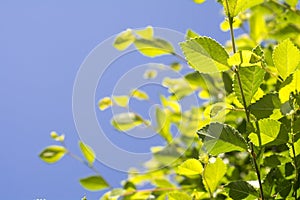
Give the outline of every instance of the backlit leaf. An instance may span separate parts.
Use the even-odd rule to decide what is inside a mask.
[[[143,119],[139,116],[137,114],[130,112],[126,112],[128,113],[123,113],[115,115],[112,120],[111,122],[114,127],[118,130],[122,131],[126,131],[134,128],[135,127],[140,125],[144,123]]]
[[[115,48],[121,51],[126,49],[127,48],[134,42],[135,38],[134,34],[133,36],[133,31],[131,29],[127,29],[127,30],[119,34],[116,38],[113,45],[114,45]]]
[[[244,151],[248,149],[247,143],[241,134],[236,130],[232,127],[228,125],[217,123],[212,123],[197,131],[197,133],[202,140],[206,149],[210,154],[215,155],[222,153],[234,151]]]
[[[202,174],[203,170],[203,167],[200,161],[195,159],[188,159],[179,166],[178,165],[177,173],[181,175],[188,176],[193,176]]]
[[[166,112],[163,110],[159,108],[156,108],[156,115],[157,127],[157,131],[169,144],[172,140],[172,135],[170,131],[170,123],[169,118]]]
[[[130,95],[131,96],[137,99],[142,100],[148,100],[149,98],[149,97],[146,92],[142,91],[143,90],[133,89],[135,90],[131,90]]]
[[[83,141],[79,141],[79,146],[81,151],[83,155],[87,161],[90,167],[91,166],[92,166],[95,160],[95,154],[91,147],[90,147],[82,142]]]
[[[102,111],[108,108],[112,105],[113,102],[112,102],[111,98],[107,97],[102,98],[98,103],[98,106],[101,111]]]
[[[168,54],[172,54],[174,52],[174,48],[173,47],[170,43],[165,40],[158,38],[147,39],[139,38],[141,39],[136,39],[134,42],[134,44],[137,50],[142,54],[149,57],[154,57]]]
[[[148,26],[144,29],[137,30],[133,31],[140,37],[146,39],[152,39],[154,34],[153,31],[154,33],[152,26]]]
[[[177,191],[175,192],[171,192],[167,193],[168,198],[166,199],[171,200],[192,200],[192,197],[186,193]]]
[[[223,0],[223,5],[225,9],[226,15],[232,17],[234,17],[238,15],[239,13],[244,11],[254,6],[264,2],[264,0]],[[226,2],[228,2],[228,9],[226,3]]]
[[[143,73],[143,78],[146,79],[154,79],[157,75],[157,71],[155,70],[146,70],[144,74]]]
[[[129,97],[127,96],[114,96],[112,97],[114,102],[119,106],[123,107],[127,107],[129,101]]]
[[[51,138],[55,140],[55,141],[62,142],[64,141],[65,137],[65,135],[64,134],[60,135],[57,134],[57,132],[53,131],[50,133]]]
[[[260,65],[260,60],[262,59],[251,51],[247,50],[243,50],[236,53],[228,59],[228,64],[231,66],[233,66],[248,67],[253,66]]]
[[[98,191],[106,188],[110,186],[109,185],[101,176],[88,176],[90,177],[83,178],[79,180],[80,184],[86,189],[92,191]]]
[[[284,80],[292,73],[296,70],[299,64],[300,60],[300,52],[298,48],[288,39],[282,42],[274,49],[273,54],[273,58],[274,64],[277,69],[279,74]]]
[[[39,155],[39,156],[44,162],[52,164],[58,161],[66,154],[67,150],[62,146],[52,145],[54,146],[49,146],[44,149]]]
[[[201,4],[205,2],[207,0],[192,0],[197,4]]]
[[[200,72],[205,73],[211,73],[229,70],[230,68],[227,63],[227,60],[229,56],[226,51],[219,43],[212,39],[208,37],[198,37],[191,39],[184,42],[180,43],[180,45],[186,58],[188,62],[192,67]]]
[[[283,82],[281,87],[279,91],[279,96],[281,103],[284,103],[289,100],[289,97],[291,93],[292,92],[296,93],[296,91],[300,91],[300,69],[297,70],[291,75]]]

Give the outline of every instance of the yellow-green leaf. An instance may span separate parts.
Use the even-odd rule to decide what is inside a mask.
[[[82,142],[83,141],[79,141],[79,146],[81,151],[83,155],[87,161],[90,167],[91,166],[92,166],[95,160],[95,154],[91,147],[90,147]]]
[[[117,36],[114,42],[113,46],[117,49],[121,51],[126,49],[127,48],[134,42],[135,38],[134,34],[133,36],[133,31],[130,29],[126,29],[128,30],[124,31]]]
[[[205,2],[207,0],[192,0],[195,2],[193,3],[200,4],[201,4]]]
[[[65,135],[64,134],[60,135],[57,134],[57,132],[53,131],[50,133],[51,138],[55,140],[55,141],[62,142],[64,141],[65,137]]]
[[[119,106],[123,107],[127,107],[129,99],[129,97],[127,96],[114,96],[112,97],[114,102]]]
[[[289,100],[289,97],[292,91],[293,92],[300,91],[300,69],[299,69],[286,79],[286,80],[282,85],[282,86],[279,91],[279,97],[281,102],[284,103]]]
[[[134,113],[130,112],[126,113],[121,113],[114,116],[111,122],[114,127],[118,130],[122,131],[126,131],[131,129],[144,123],[143,119],[138,115]]]
[[[172,135],[170,131],[170,122],[169,117],[165,111],[159,108],[157,108],[156,111],[157,130],[157,131],[169,144],[172,140]]]
[[[112,105],[113,102],[112,102],[111,98],[107,97],[102,98],[100,101],[99,99],[98,106],[101,111],[102,111],[108,108]]]
[[[147,39],[152,39],[153,37],[154,32],[152,26],[147,26],[145,29],[137,30],[134,31],[136,34],[142,38]]]
[[[86,189],[92,191],[98,191],[106,188],[110,186],[109,185],[101,176],[88,176],[90,177],[83,178],[79,180],[81,185]]]
[[[188,195],[188,194],[184,192],[177,191],[175,192],[171,192],[167,193],[168,198],[164,198],[166,199],[171,200],[192,200],[192,197]]]
[[[170,43],[165,40],[159,38],[155,38],[149,39],[139,38],[141,39],[136,39],[134,42],[134,44],[137,50],[142,54],[149,57],[153,57],[160,56],[168,54],[172,54],[174,52],[174,48],[173,47]]]
[[[200,37],[200,35],[192,30],[190,29],[188,29],[186,33],[186,38],[187,40],[190,39],[198,37]]]
[[[143,76],[144,79],[154,79],[157,75],[157,71],[156,70],[148,69],[150,70],[146,70]]]
[[[220,29],[225,32],[226,31],[230,30],[230,26],[228,21],[226,18],[220,25]],[[240,18],[236,17],[235,19],[234,17],[233,25],[232,23],[234,29],[235,29],[239,28],[242,24],[242,22]]]
[[[203,167],[200,161],[195,159],[188,159],[179,166],[178,167],[177,173],[181,175],[188,176],[193,176],[202,174],[203,170]]]
[[[226,173],[227,168],[225,163],[223,162],[221,158],[216,158],[215,162],[211,162],[207,164],[203,172],[203,183],[205,187],[210,193],[214,193],[214,192],[220,184],[221,179],[223,178]]]
[[[142,100],[148,100],[149,98],[149,97],[146,92],[142,91],[143,90],[133,89],[135,90],[131,90],[130,95],[131,96],[137,99]]]
[[[253,51],[247,50],[243,50],[236,53],[228,59],[228,64],[231,66],[239,66],[244,67],[257,66],[255,65],[260,66],[261,64],[261,58],[252,52]]]
[[[228,17],[234,17],[238,15],[239,13],[244,11],[256,5],[260,4],[264,2],[264,0],[223,0],[223,7],[225,8],[225,12]],[[228,2],[228,6],[227,8],[227,4]]]
[[[176,63],[172,63],[170,66],[172,70],[173,69],[175,71],[180,71],[182,67],[180,63],[174,62]]]
[[[54,146],[49,146],[44,149],[39,155],[39,156],[44,162],[52,164],[58,161],[66,154],[67,150],[62,146],[52,145]]]
[[[274,50],[273,54],[273,58],[274,64],[277,69],[279,74],[284,80],[292,73],[296,70],[299,64],[300,60],[300,52],[298,48],[288,39],[286,39],[277,46]]]

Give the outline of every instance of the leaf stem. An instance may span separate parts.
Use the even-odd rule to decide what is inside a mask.
[[[253,143],[251,142],[250,141],[251,154],[254,165],[258,180],[260,188],[260,194],[261,200],[264,200],[264,196],[263,191],[261,179],[260,172],[259,168],[257,164],[256,155],[254,151]],[[243,104],[245,110],[246,118],[247,122],[250,122],[250,114],[248,108],[247,110],[247,106],[245,98],[239,72],[237,67],[233,65],[233,69],[236,75],[241,93]],[[229,23],[232,46],[233,53],[236,53],[237,51],[235,43],[235,40],[233,28],[233,18],[230,13],[228,0],[225,0],[226,5],[227,9],[227,15]]]

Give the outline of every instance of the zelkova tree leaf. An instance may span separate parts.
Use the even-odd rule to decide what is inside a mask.
[[[184,192],[177,191],[175,192],[171,192],[167,193],[167,199],[170,200],[192,200],[192,197],[186,193]]]
[[[114,116],[111,122],[112,124],[117,130],[122,131],[126,131],[134,128],[135,127],[140,125],[144,123],[144,120],[138,115],[132,112],[128,112],[126,113],[121,113]]]
[[[111,107],[113,103],[110,97],[105,97],[101,99],[100,99],[98,103],[98,106],[101,111],[102,111],[110,107],[110,105]]]
[[[186,37],[187,41],[189,39],[194,39],[192,38],[200,37],[200,35],[192,30],[190,29],[188,29],[186,33],[185,39]]]
[[[192,0],[197,4],[201,4],[205,2],[207,0]]]
[[[113,96],[112,98],[115,104],[116,104],[121,107],[127,107],[129,101],[129,97],[125,95],[121,95],[123,96]]]
[[[252,66],[259,66],[261,65],[260,60],[261,62],[261,57],[252,52],[253,51],[247,50],[243,50],[236,53],[229,58],[228,59],[228,64],[231,66],[249,67]]]
[[[119,34],[116,38],[113,45],[115,48],[121,51],[126,49],[127,48],[134,42],[135,38],[135,37],[132,30],[130,29],[128,29],[124,31]]]
[[[95,160],[95,156],[96,157],[94,152],[91,147],[90,147],[82,142],[83,141],[79,141],[79,146],[81,151],[83,155],[87,161],[90,167],[91,166],[92,166]]]
[[[45,148],[39,155],[40,158],[45,162],[50,164],[54,163],[58,161],[66,154],[67,150],[62,146],[53,145]]]
[[[279,96],[281,103],[284,103],[288,101],[291,93],[292,92],[300,91],[300,69],[298,69],[283,82],[279,91]]]
[[[140,37],[146,39],[152,39],[154,35],[153,27],[152,26],[148,26],[144,29],[137,30],[133,31]]]
[[[300,62],[300,50],[288,39],[286,39],[277,46],[274,50],[272,55],[274,64],[277,69],[279,74],[284,80],[292,73],[296,70]]]
[[[252,67],[243,67],[239,68],[239,73],[242,87],[246,103],[247,106],[249,106],[253,97],[262,83],[264,79],[265,71],[259,67],[255,66],[250,66]],[[237,76],[235,76],[234,83],[234,91],[239,101],[243,104],[242,95],[240,87],[238,81]]]
[[[272,142],[274,143],[272,144],[281,144],[287,142],[288,138],[288,136],[286,133],[286,138],[284,135],[280,134],[281,128],[283,128],[280,122],[272,119],[263,119],[258,121],[259,131],[259,133],[252,133],[248,136],[252,143],[257,146],[261,146],[269,144]],[[279,140],[275,142],[275,140]],[[260,140],[259,138],[260,136]]]
[[[171,126],[169,117],[167,113],[163,110],[159,108],[156,108],[156,115],[157,127],[157,131],[169,144],[172,140],[172,136],[171,132],[170,127]]]
[[[221,180],[224,176],[226,173],[227,168],[225,163],[223,162],[221,158],[216,158],[215,162],[213,163],[208,163],[205,168],[203,172],[203,183],[205,187],[210,193],[214,193],[214,192],[217,188],[219,185]]]
[[[91,176],[84,178],[80,179],[79,181],[82,186],[83,187],[88,190],[93,191],[98,191],[106,188],[110,186],[109,185],[101,176],[97,175],[98,176]]]
[[[255,199],[260,196],[259,195],[255,188],[247,182],[245,181],[234,181],[236,182],[231,182],[225,186],[225,189],[226,191],[233,200],[240,200],[244,199],[248,197],[252,197],[250,198]]]
[[[181,175],[188,176],[193,176],[202,174],[203,170],[203,167],[200,161],[195,159],[188,159],[179,166],[178,165],[177,173]]]
[[[191,39],[184,42],[180,43],[180,45],[185,56],[189,64],[195,69],[200,72],[205,73],[211,73],[225,71],[230,69],[230,68],[227,63],[227,60],[229,56],[228,54],[222,45],[221,45],[216,41],[208,37],[198,37]]]
[[[155,38],[149,39],[139,38],[141,39],[136,39],[134,42],[134,44],[137,50],[142,54],[149,57],[155,57],[174,53],[174,47],[167,41],[159,38]]]
[[[208,152],[209,153],[213,155],[217,155],[221,153],[224,153],[234,151],[246,151],[248,147],[246,141],[240,133],[232,127],[228,125],[224,124],[216,123],[212,123],[197,131],[197,133],[202,140],[204,144],[204,146]]]
[[[130,91],[130,96],[132,96],[134,98],[141,100],[148,100],[149,98],[148,94],[145,92],[141,90],[137,89],[134,89]]]
[[[244,11],[256,5],[260,4],[264,2],[264,0],[222,0],[224,9],[227,16],[234,17],[238,15],[239,13]],[[228,6],[227,8],[227,4],[228,2]]]

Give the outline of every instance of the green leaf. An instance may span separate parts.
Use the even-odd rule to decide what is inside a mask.
[[[66,154],[67,150],[62,146],[52,145],[54,146],[49,146],[44,149],[39,155],[40,158],[45,162],[50,164],[54,163],[58,161]]]
[[[144,29],[138,30],[133,31],[140,37],[146,39],[152,39],[154,34],[153,28],[152,26],[148,26]]]
[[[199,130],[198,131],[197,133],[204,143],[204,145],[208,152],[209,153],[213,155],[217,155],[221,153],[224,153],[234,151],[243,151],[247,150],[248,146],[246,141],[240,133],[232,127],[228,125],[224,124],[216,123],[212,123]]]
[[[257,199],[255,198],[259,197],[258,193],[254,187],[245,181],[234,181],[236,182],[232,182],[225,186],[225,189],[226,191],[233,200],[239,200],[244,199],[250,196],[253,199]]]
[[[90,191],[98,191],[109,187],[109,184],[100,176],[88,176],[90,177],[83,178],[79,180],[82,187]]]
[[[124,113],[118,114],[114,116],[111,122],[112,124],[117,130],[122,131],[126,131],[134,128],[135,127],[140,125],[144,123],[143,119],[138,115],[134,113],[130,112],[126,113]]]
[[[180,152],[180,150],[177,146],[170,144],[168,146],[164,147],[152,147],[151,150],[154,156],[155,160],[159,162],[160,164],[165,166],[169,166],[177,160],[182,156],[182,152]]]
[[[192,30],[190,29],[188,29],[186,33],[186,39],[189,40],[187,39],[192,39],[198,37],[200,37],[200,35]]]
[[[234,17],[238,15],[239,13],[244,11],[256,5],[260,4],[264,2],[264,0],[223,0],[223,5],[225,9],[226,15],[229,17]],[[226,2],[228,2],[228,9],[226,3]]]
[[[285,0],[286,3],[290,5],[290,6],[295,8],[297,5],[299,1],[297,0]]]
[[[167,193],[168,198],[166,199],[171,200],[192,200],[192,196],[191,198],[187,193],[177,191],[175,192],[171,192]]]
[[[112,97],[114,102],[119,106],[123,107],[127,107],[129,101],[129,97],[127,96],[114,96]]]
[[[168,180],[160,178],[156,178],[158,179],[154,179],[153,182],[154,185],[159,188],[175,188],[176,186],[174,185]]]
[[[182,67],[180,63],[176,62],[175,62],[170,65],[171,69],[173,69],[175,71],[180,71]]]
[[[253,67],[245,67],[239,68],[239,73],[243,91],[247,107],[251,104],[251,101],[264,79],[265,71],[259,67],[255,66],[251,66]],[[243,104],[242,95],[240,87],[237,78],[237,76],[235,76],[234,83],[234,91],[239,101]]]
[[[188,159],[179,166],[178,165],[177,173],[181,175],[188,176],[193,176],[202,174],[203,170],[203,167],[200,161],[195,159]]]
[[[186,41],[181,43],[180,44],[180,45],[185,56],[188,62],[192,67],[200,72],[205,73],[211,73],[229,70],[230,68],[227,64],[227,60],[229,56],[225,49],[219,43],[212,39],[208,37],[198,37]]]
[[[281,123],[278,121],[270,119],[262,119],[258,121],[260,138],[261,138],[261,141],[259,141],[259,138],[257,134],[256,133],[252,133],[248,136],[251,141],[254,145],[259,146],[265,145],[272,142],[277,139],[278,136],[280,132],[281,127]],[[282,141],[284,143],[285,141],[286,140]]]
[[[177,113],[180,113],[181,109],[181,107],[178,101],[174,100],[171,100],[162,95],[161,94],[160,98],[162,105],[163,106],[167,108],[169,108],[173,111]]]
[[[121,51],[126,49],[127,48],[134,42],[135,38],[134,34],[133,36],[133,31],[130,29],[126,29],[128,30],[124,31],[117,36],[114,42],[113,46],[117,49]]]
[[[279,99],[278,94],[267,94],[260,99],[249,107],[250,111],[258,120],[260,119],[267,118],[272,115],[275,109],[280,109],[281,104]]]
[[[133,89],[135,90],[131,90],[130,95],[131,96],[137,99],[142,100],[148,100],[149,98],[149,97],[146,92],[142,91],[143,90]]]
[[[201,4],[205,2],[207,0],[192,0],[195,2],[193,3],[200,4]]]
[[[149,57],[153,57],[165,55],[174,53],[174,48],[170,43],[165,40],[158,38],[149,39],[145,39],[141,38],[142,39],[136,39],[134,42],[134,44],[137,50],[142,54]]]
[[[93,164],[95,160],[95,154],[91,147],[90,147],[82,142],[83,141],[79,141],[79,146],[81,151],[83,155],[87,161],[89,165],[89,166],[93,166]]]
[[[250,32],[250,36],[256,43],[260,43],[266,37],[268,33],[265,17],[265,13],[261,11],[261,10],[260,6],[258,9],[252,9],[253,14],[250,16],[249,23],[250,29],[249,27]]]
[[[169,93],[174,94],[172,95],[176,98],[173,99],[179,100],[193,93],[194,93],[194,91],[191,86],[185,79],[181,78],[176,78],[172,79],[172,78],[167,77],[163,80],[162,85],[167,88],[168,88]]]
[[[294,144],[295,152],[295,156],[296,156],[300,155],[300,139],[298,139]],[[293,146],[289,145],[290,151],[290,156],[293,157],[294,157],[293,150],[292,151],[292,147]]]
[[[293,92],[296,93],[298,91],[300,91],[300,70],[296,70],[296,72],[295,72],[284,81],[279,91],[279,96],[281,103],[284,103],[288,101],[291,93]]]
[[[100,101],[99,99],[98,106],[101,111],[102,111],[110,107],[111,105],[112,107],[112,103],[113,103],[111,99],[112,98],[106,97],[102,98]]]
[[[213,163],[208,163],[204,170],[203,175],[203,183],[206,189],[212,193],[216,190],[219,185],[221,180],[224,176],[226,173],[227,168],[225,163],[223,162],[221,158],[216,158],[216,161]]]
[[[64,134],[60,135],[57,134],[57,132],[53,131],[50,133],[51,138],[55,140],[55,141],[62,142],[64,141],[65,137],[65,135]]]
[[[300,52],[298,48],[288,39],[287,39],[282,42],[274,49],[273,54],[273,58],[274,64],[277,69],[279,74],[284,80],[292,73],[296,70],[299,64],[300,60]]]
[[[259,66],[261,65],[260,60],[261,62],[261,57],[257,56],[256,54],[249,50],[243,50],[241,51],[240,51],[231,56],[227,61],[230,66],[251,67],[249,66]]]
[[[156,110],[156,115],[157,127],[157,131],[169,144],[172,140],[172,135],[170,131],[170,122],[169,117],[165,111],[157,107]]]

